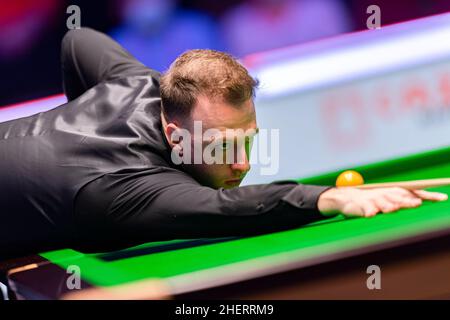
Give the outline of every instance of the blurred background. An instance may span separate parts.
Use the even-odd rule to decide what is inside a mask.
[[[373,3],[382,7],[381,23],[385,25],[450,11],[450,0],[377,0],[191,0],[116,0],[76,1],[50,0],[0,0],[0,68],[2,76],[0,80],[0,106],[55,94],[62,92],[59,58],[60,41],[66,31],[67,7],[73,3],[81,7],[81,24],[108,33],[148,66],[160,71],[166,69],[177,55],[188,49],[197,48],[209,48],[227,51],[238,57],[242,57],[251,53],[308,42],[354,31],[366,29],[366,8]]]

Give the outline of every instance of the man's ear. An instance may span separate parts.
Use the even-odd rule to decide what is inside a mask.
[[[180,129],[176,124],[171,122],[172,123],[168,123],[164,128],[164,130],[166,137],[166,138],[171,148],[178,144],[182,141],[179,134],[177,135],[176,133],[180,131]]]
[[[176,121],[172,121],[168,122],[165,117],[163,112],[161,112],[161,119],[163,131],[170,148],[174,150],[174,148],[178,149],[178,152],[181,156],[183,152],[183,143],[186,143],[190,136],[189,131],[182,129]]]

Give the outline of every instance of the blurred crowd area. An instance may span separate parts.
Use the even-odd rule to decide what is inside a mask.
[[[248,54],[311,41],[366,28],[367,13],[366,8],[374,3],[381,7],[381,25],[394,23],[450,11],[450,0],[257,0],[97,0],[93,1],[35,0],[0,0],[0,106],[62,92],[59,52],[61,39],[67,30],[66,21],[69,16],[66,12],[67,6],[75,4],[81,8],[81,26],[91,27],[109,34],[146,65],[163,72],[180,53],[193,48],[207,48],[226,51],[237,57],[242,57]]]

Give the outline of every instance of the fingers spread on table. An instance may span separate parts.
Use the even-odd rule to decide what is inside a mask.
[[[410,194],[406,196],[395,194],[386,194],[385,197],[392,202],[393,202],[399,205],[400,207],[405,208],[413,208],[421,205],[423,203],[422,202],[421,198],[417,197],[416,195]]]
[[[364,217],[371,217],[376,215],[380,210],[379,208],[374,202],[370,201],[365,201],[362,205],[362,212]]]
[[[444,201],[448,199],[448,195],[443,193],[435,192],[431,192],[423,190],[413,190],[411,192],[420,198],[424,200],[435,201]]]
[[[391,212],[396,211],[401,208],[398,202],[389,200],[385,195],[381,195],[374,200],[377,206],[383,213],[387,213]]]

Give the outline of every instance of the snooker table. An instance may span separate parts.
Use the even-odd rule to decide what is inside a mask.
[[[7,272],[7,281],[14,296],[19,299],[120,298],[250,299],[450,299],[450,201],[434,203],[426,202],[419,208],[405,209],[389,214],[380,214],[372,218],[347,218],[339,216],[291,230],[243,238],[197,239],[150,243],[114,252],[87,254],[69,249],[40,253],[10,266]],[[450,147],[352,168],[363,174],[367,183],[450,177]],[[381,289],[369,290],[365,282],[370,275],[366,272],[369,265],[378,265],[381,271]],[[299,180],[303,183],[322,185],[333,185],[340,171]],[[72,266],[79,268],[81,279],[81,290],[68,290],[67,278],[73,275],[66,269]],[[430,189],[450,194],[450,186]]]

